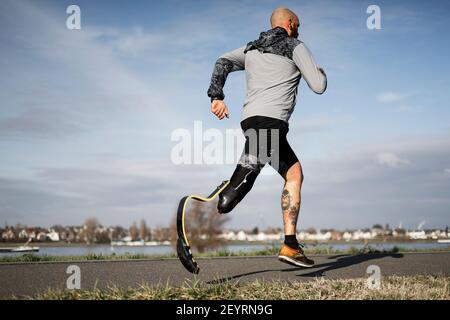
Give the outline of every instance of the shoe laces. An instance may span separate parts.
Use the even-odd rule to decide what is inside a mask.
[[[305,244],[299,243],[298,244],[298,249],[301,254],[304,255],[304,251],[303,249],[305,248]]]

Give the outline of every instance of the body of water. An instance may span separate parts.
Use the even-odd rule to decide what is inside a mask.
[[[150,255],[171,254],[175,253],[174,247],[170,246],[116,246],[112,247],[107,245],[83,246],[54,246],[41,246],[39,252],[33,253],[38,255],[59,256],[81,256],[90,254],[103,255],[110,255],[114,253],[118,255],[125,254],[141,254]],[[411,249],[439,249],[448,248],[450,251],[450,244],[446,243],[428,242],[405,242],[403,243],[369,243],[370,247],[382,250],[388,250],[397,247]],[[269,244],[234,244],[222,247],[220,250],[227,250],[231,252],[238,252],[242,251],[247,252],[266,249],[274,246]],[[365,245],[361,243],[325,243],[321,244],[308,244],[306,248],[331,248],[337,250],[346,250],[352,248],[362,249]],[[0,253],[0,256],[11,255],[18,255],[24,253]],[[39,244],[33,244],[35,247]],[[277,242],[275,245],[279,245]]]

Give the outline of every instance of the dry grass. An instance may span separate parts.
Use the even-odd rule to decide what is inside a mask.
[[[220,284],[207,285],[199,281],[186,283],[181,287],[159,286],[153,287],[144,285],[137,289],[127,289],[111,288],[104,290],[96,289],[92,291],[49,291],[34,298],[41,299],[143,299],[165,299],[169,300],[176,299],[188,299],[197,300],[201,299],[216,300],[247,299],[276,300],[280,299],[291,300],[356,299],[398,299],[402,300],[409,299],[427,299],[450,300],[450,276],[436,275],[438,276],[396,276],[382,277],[381,289],[369,289],[367,285],[367,279],[346,279],[334,280],[316,279],[312,281],[294,282],[277,281],[267,282],[258,280],[250,283],[241,284],[237,282]]]

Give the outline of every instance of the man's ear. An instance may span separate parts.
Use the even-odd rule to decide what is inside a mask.
[[[294,30],[294,23],[292,19],[289,19],[289,26],[290,30]]]

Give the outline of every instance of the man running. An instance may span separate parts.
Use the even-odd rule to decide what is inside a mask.
[[[272,29],[261,33],[258,39],[219,57],[215,64],[208,93],[211,100],[211,111],[221,120],[228,116],[229,112],[224,100],[223,88],[229,73],[240,70],[246,70],[247,92],[241,119],[241,127],[246,137],[245,148],[227,187],[219,196],[218,211],[222,213],[228,213],[242,200],[252,187],[263,166],[268,162],[282,176],[285,182],[281,197],[281,204],[283,216],[285,239],[279,254],[280,261],[303,267],[312,267],[315,262],[306,257],[296,237],[296,229],[301,199],[301,187],[304,178],[300,162],[288,142],[286,137],[289,129],[288,121],[294,109],[299,81],[302,77],[316,94],[322,94],[327,88],[327,79],[324,70],[316,66],[310,51],[303,42],[297,39],[298,35],[299,20],[296,14],[287,8],[281,7],[274,10],[270,19]]]

